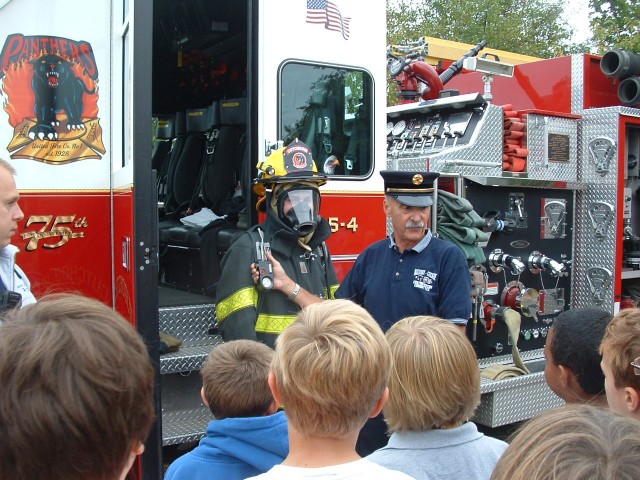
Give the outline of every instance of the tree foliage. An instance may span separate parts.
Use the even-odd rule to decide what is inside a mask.
[[[473,0],[393,0],[387,2],[387,35],[389,44],[397,44],[416,39],[421,36],[430,36],[464,43],[475,44],[485,38],[489,47],[521,54],[549,58],[567,53],[571,48],[569,41],[573,29],[562,19],[563,7],[562,0],[488,0],[483,1]]]
[[[636,0],[590,0],[590,6],[593,11],[591,15],[591,25],[593,32],[593,39],[597,53],[602,54],[612,48],[622,48],[640,53],[640,3]]]

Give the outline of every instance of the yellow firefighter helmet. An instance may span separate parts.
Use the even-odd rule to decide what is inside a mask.
[[[272,152],[266,159],[259,161],[256,167],[258,171],[258,176],[253,182],[253,190],[259,196],[265,196],[267,185],[276,186],[274,185],[302,182],[312,182],[319,186],[325,184],[327,180],[326,176],[318,174],[318,172],[309,147],[296,139],[296,140],[287,146],[278,149]]]

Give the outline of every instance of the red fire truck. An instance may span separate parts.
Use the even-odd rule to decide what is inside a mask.
[[[385,3],[362,1],[243,0],[234,3],[215,0],[94,1],[62,0],[45,5],[35,0],[0,0],[0,21],[6,26],[0,59],[0,155],[15,166],[25,217],[13,242],[22,249],[17,261],[30,278],[36,296],[55,291],[76,291],[100,299],[125,315],[144,336],[157,367],[157,423],[132,477],[161,479],[167,458],[201,438],[210,414],[201,402],[199,370],[208,352],[221,340],[213,328],[215,267],[231,242],[249,226],[259,221],[251,186],[256,164],[277,144],[299,138],[312,148],[318,167],[332,173],[323,189],[322,211],[334,230],[329,245],[340,278],[346,274],[359,252],[389,231],[382,212],[382,169],[429,169],[440,172],[439,189],[466,200],[484,221],[480,229],[489,237],[471,244],[485,259],[472,266],[483,275],[468,332],[483,366],[510,362],[513,341],[503,320],[506,308],[522,317],[517,343],[532,374],[500,381],[482,380],[483,399],[475,420],[491,427],[522,420],[559,402],[544,383],[542,345],[552,319],[565,308],[595,304],[616,312],[624,295],[634,295],[640,247],[636,248],[640,144],[640,111],[632,104],[635,73],[616,73],[616,60],[624,64],[626,56],[613,54],[609,70],[601,68],[599,56],[581,55],[539,61],[484,49],[494,56],[476,58],[440,86],[436,79],[470,48],[465,45],[457,55],[436,52],[453,46],[426,37],[419,48],[431,47],[431,56],[405,58],[407,51],[385,47]],[[413,61],[442,62],[427,79],[416,78],[413,101],[386,109],[388,69],[384,59],[385,49],[404,61],[407,75]],[[181,339],[179,350],[166,352],[160,333]],[[444,236],[446,221],[439,230],[436,208],[432,228]],[[227,214],[216,229],[202,229]],[[425,85],[438,93],[421,98]],[[617,89],[624,81],[626,94],[620,100]]]

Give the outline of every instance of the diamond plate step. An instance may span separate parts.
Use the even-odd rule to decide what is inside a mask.
[[[207,356],[215,346],[223,342],[222,338],[218,335],[214,335],[201,343],[192,345],[184,344],[180,347],[179,351],[165,354],[160,357],[160,373],[162,374],[200,370]]]
[[[222,342],[222,338],[218,335],[209,335],[208,331],[214,323],[215,305],[211,303],[205,304],[165,307],[159,308],[159,321],[160,331],[172,334],[183,341],[179,351],[162,355],[160,359],[160,370],[161,374],[199,370],[207,356],[214,346]]]
[[[170,411],[163,411],[162,418],[162,428],[163,446],[172,445],[197,441],[204,436],[205,429],[208,424],[213,418],[213,416],[207,407]]]

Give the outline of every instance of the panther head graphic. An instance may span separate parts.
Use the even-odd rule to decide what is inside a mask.
[[[72,63],[55,54],[46,54],[30,62],[34,72],[32,83],[32,87],[35,97],[34,109],[37,123],[29,129],[28,137],[33,140],[37,138],[41,140],[55,140],[59,137],[55,127],[61,126],[56,114],[66,112],[68,130],[84,130],[85,126],[82,120],[83,104],[83,93],[93,94],[96,90],[88,90],[82,80],[76,76],[72,70]]]

